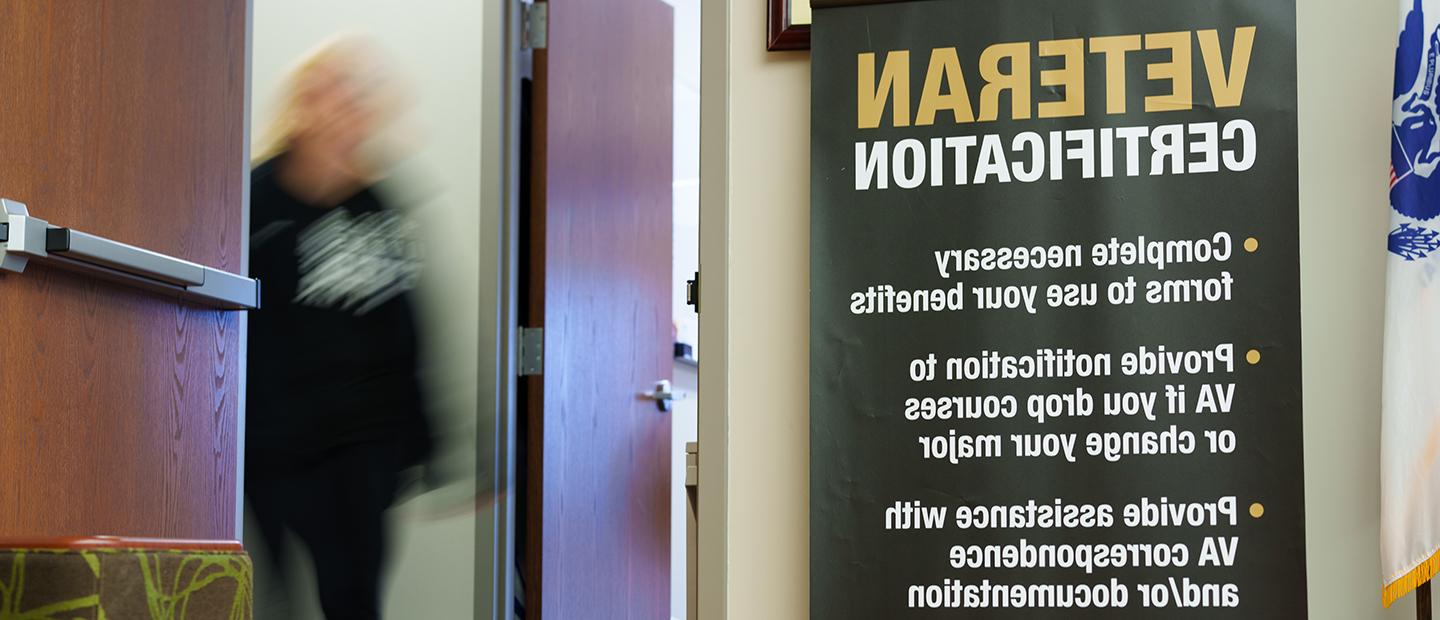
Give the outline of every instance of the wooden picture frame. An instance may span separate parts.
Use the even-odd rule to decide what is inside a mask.
[[[773,51],[806,50],[810,49],[810,37],[809,0],[768,0],[768,16],[767,49]],[[796,9],[795,3],[804,3],[803,7]]]
[[[767,47],[768,51],[807,50],[811,48],[810,41],[812,14],[813,9],[905,2],[911,0],[768,0],[768,24]]]

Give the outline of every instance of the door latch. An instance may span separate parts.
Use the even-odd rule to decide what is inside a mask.
[[[656,382],[653,390],[640,393],[640,397],[646,399],[655,401],[658,409],[663,412],[667,412],[671,411],[674,400],[685,400],[689,394],[683,391],[674,390],[669,380],[661,380]]]
[[[700,296],[700,273],[696,271],[693,279],[687,281],[686,286],[686,303],[694,308],[694,312],[698,314],[699,310]]]

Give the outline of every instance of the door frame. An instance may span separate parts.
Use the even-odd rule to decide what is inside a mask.
[[[475,561],[477,574],[492,576],[475,584],[475,618],[512,620],[516,578],[514,559],[515,494],[510,491],[515,479],[516,381],[518,352],[517,289],[520,146],[520,81],[529,63],[529,51],[521,48],[520,0],[486,2],[480,27],[483,50],[480,60],[482,74],[502,78],[485,80],[482,89],[481,171],[481,220],[477,238],[481,251],[479,372],[477,382],[479,410],[477,480],[493,474],[494,508],[477,512]]]
[[[697,307],[703,360],[698,367],[698,485],[696,489],[696,600],[697,619],[714,620],[727,618],[728,574],[728,355],[729,346],[728,299],[730,111],[729,106],[730,79],[729,66],[732,0],[708,0],[701,3],[700,246],[701,287]]]
[[[241,210],[240,234],[246,241],[241,243],[239,274],[248,276],[250,272],[250,246],[249,239],[251,215],[251,179],[253,87],[254,29],[254,1],[246,1],[244,45],[244,68],[242,138],[243,157],[242,161]],[[245,513],[246,434],[248,378],[247,372],[248,348],[248,312],[240,312],[237,318],[239,359],[243,361],[237,365],[237,395],[235,519],[235,539],[243,540]]]

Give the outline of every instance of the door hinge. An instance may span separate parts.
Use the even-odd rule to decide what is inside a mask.
[[[519,332],[519,352],[518,375],[523,376],[537,376],[543,374],[544,362],[544,329],[539,327],[534,328],[520,327]]]
[[[698,442],[686,442],[686,461],[685,484],[687,487],[696,488],[699,482],[698,471],[699,460],[698,459]]]
[[[687,281],[686,286],[686,303],[694,308],[695,313],[699,313],[700,293],[700,275],[698,271],[694,274],[694,279]]]
[[[548,2],[529,2],[522,4],[522,48],[534,50],[546,49],[548,40]]]

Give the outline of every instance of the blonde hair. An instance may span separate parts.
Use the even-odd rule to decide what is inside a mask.
[[[258,164],[273,158],[288,150],[295,134],[300,130],[302,99],[306,85],[314,80],[317,73],[323,70],[341,70],[353,73],[364,73],[375,79],[370,88],[382,96],[376,97],[378,110],[388,116],[398,115],[406,100],[395,73],[383,62],[377,44],[369,37],[362,35],[340,35],[327,40],[303,56],[287,71],[271,114],[261,130],[252,148],[252,164]]]

